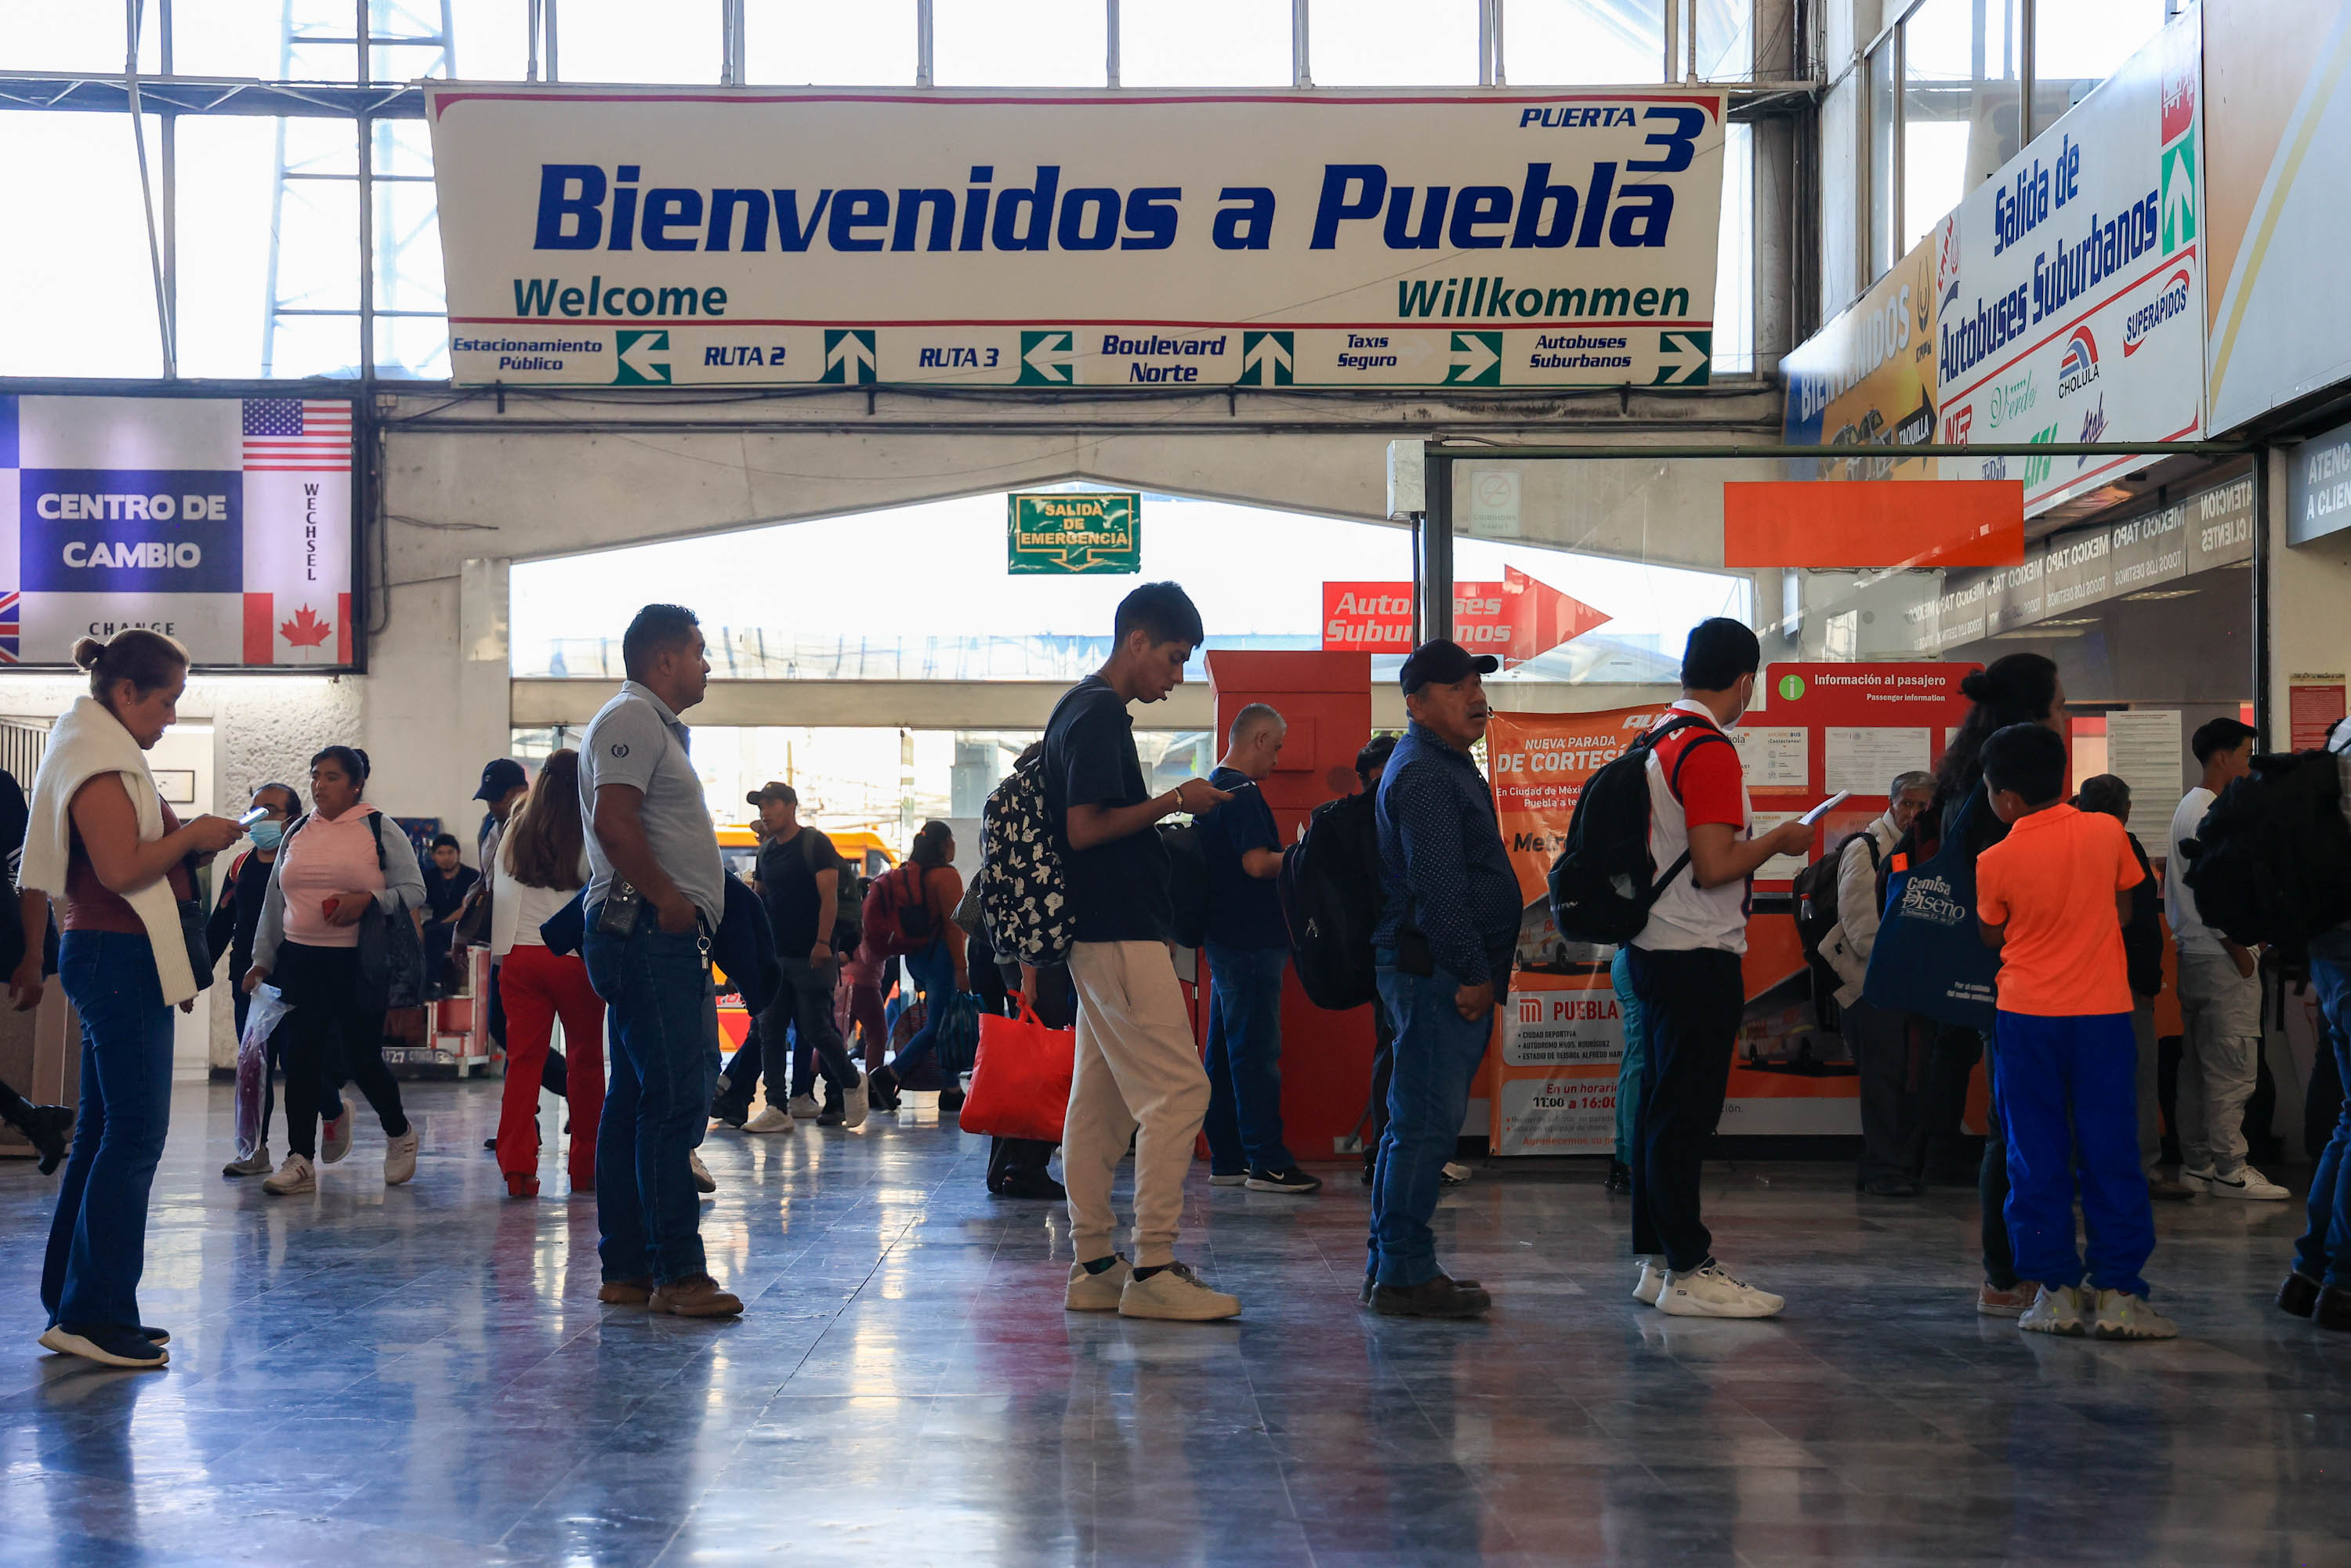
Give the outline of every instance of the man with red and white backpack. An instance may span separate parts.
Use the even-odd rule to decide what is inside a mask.
[[[1742,970],[1750,880],[1773,855],[1808,851],[1813,830],[1794,820],[1756,838],[1739,754],[1726,734],[1750,706],[1761,668],[1761,646],[1751,629],[1720,616],[1701,622],[1689,634],[1681,668],[1682,698],[1657,722],[1662,736],[1646,750],[1651,809],[1650,857],[1658,867],[1687,862],[1656,894],[1631,946],[1630,975],[1640,1001],[1649,1063],[1637,1119],[1632,1184],[1634,1249],[1643,1266],[1635,1298],[1674,1315],[1750,1318],[1776,1314],[1784,1298],[1747,1285],[1719,1266],[1699,1212],[1703,1151],[1721,1115],[1731,1058],[1746,1004]]]

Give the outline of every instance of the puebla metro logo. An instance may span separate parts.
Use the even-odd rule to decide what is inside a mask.
[[[2155,328],[2186,312],[2189,307],[2190,273],[2185,267],[2174,272],[2153,300],[2133,310],[2126,319],[2123,352],[2126,358],[2136,353]]]
[[[2097,380],[2099,373],[2098,351],[2093,336],[2087,326],[2076,329],[2067,340],[2058,373],[2058,394],[2061,399],[2085,388]]]

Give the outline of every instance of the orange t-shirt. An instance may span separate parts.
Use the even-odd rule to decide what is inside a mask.
[[[2038,1016],[2088,1016],[2130,1013],[2133,1005],[2116,894],[2137,884],[2143,877],[2120,821],[2062,804],[2019,819],[2003,841],[1982,850],[1977,863],[1977,908],[1982,921],[2007,927],[1998,983],[1998,1007],[2002,1011]]]

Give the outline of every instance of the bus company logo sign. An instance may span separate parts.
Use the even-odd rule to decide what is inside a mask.
[[[2059,368],[2058,395],[2061,400],[2087,387],[2097,380],[2100,372],[2098,352],[2095,339],[2088,327],[2077,327],[2067,340]]]
[[[1519,1003],[1518,1012],[1519,1021],[1522,1023],[1538,1024],[1544,1021],[1544,1006],[1540,997],[1522,997]]]
[[[2176,270],[2165,283],[2154,300],[2135,309],[2126,319],[2123,351],[2126,358],[2134,355],[2155,328],[2186,312],[2189,308],[2190,272],[2184,267]]]

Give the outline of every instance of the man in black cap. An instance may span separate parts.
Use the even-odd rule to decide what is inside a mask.
[[[1490,1306],[1489,1295],[1472,1281],[1452,1280],[1438,1269],[1431,1221],[1446,1163],[1456,1146],[1471,1086],[1486,1051],[1494,1010],[1505,994],[1523,903],[1500,836],[1490,789],[1468,752],[1484,734],[1491,711],[1480,680],[1498,662],[1441,639],[1423,643],[1406,660],[1399,677],[1411,723],[1380,774],[1377,818],[1384,906],[1374,936],[1380,998],[1395,1031],[1387,1111],[1374,1177],[1364,1301],[1381,1314],[1462,1319],[1480,1315]]]

